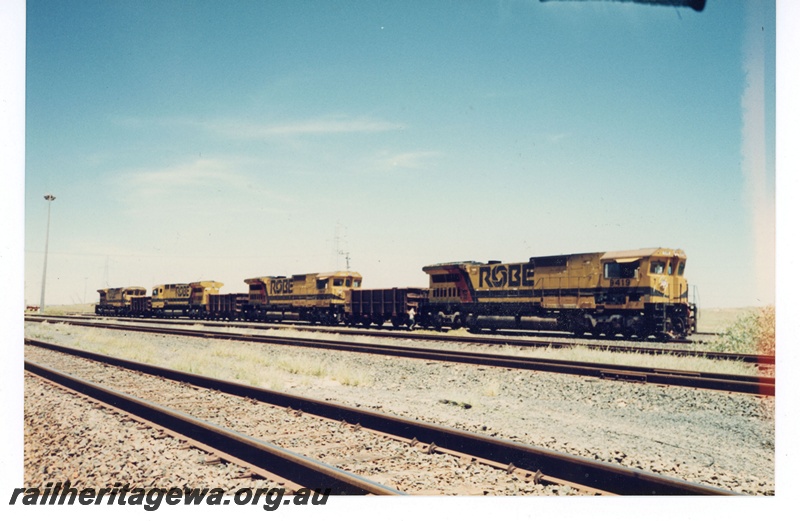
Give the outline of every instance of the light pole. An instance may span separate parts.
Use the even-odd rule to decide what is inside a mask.
[[[39,312],[40,314],[44,312],[45,300],[45,293],[48,251],[50,220],[50,212],[51,202],[57,198],[51,194],[46,194],[44,198],[48,203],[48,209],[47,226],[45,247],[44,254],[44,264],[42,281],[40,305]]]

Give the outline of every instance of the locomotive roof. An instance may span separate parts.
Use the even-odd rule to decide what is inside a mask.
[[[612,259],[629,259],[632,261],[644,257],[648,257],[656,255],[661,255],[670,257],[675,256],[686,258],[685,253],[680,249],[676,249],[657,247],[655,248],[646,248],[635,250],[608,252],[602,255],[601,260]]]
[[[100,292],[104,292],[119,290],[136,290],[140,289],[146,291],[146,288],[139,286],[127,286],[127,287],[105,288],[99,289],[96,291]]]
[[[644,257],[659,255],[670,257],[675,256],[682,258],[686,258],[685,252],[681,249],[677,249],[658,247],[652,247],[633,250],[627,250],[607,252],[597,252],[566,254],[538,256],[530,258],[529,262],[534,262],[537,260],[549,260],[587,255],[599,255],[601,260],[614,259],[632,261]],[[423,267],[423,271],[434,270],[438,268],[443,268],[467,265],[484,264],[496,264],[501,262],[492,260],[487,262],[471,261],[457,261],[433,264]]]
[[[333,277],[346,277],[350,276],[355,277],[362,277],[360,273],[352,271],[335,271],[333,272],[298,274],[290,276],[269,276],[271,275],[249,278],[244,280],[245,283],[250,284],[256,282],[265,280],[278,279],[295,278],[312,276],[318,279],[325,279]]]
[[[202,281],[173,283],[169,283],[159,284],[152,287],[155,287],[178,286],[183,285],[195,286],[212,287],[223,287],[224,283],[211,280],[206,281]]]
[[[431,268],[441,268],[446,267],[463,265],[470,264],[482,264],[481,262],[472,260],[470,261],[457,261],[440,263],[424,266],[423,269],[424,270]]]
[[[316,276],[321,279],[326,278],[337,276],[347,276],[362,277],[358,272],[350,271],[336,271],[334,272],[320,273]]]

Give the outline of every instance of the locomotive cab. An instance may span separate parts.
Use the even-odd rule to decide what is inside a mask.
[[[686,302],[688,298],[688,286],[683,276],[686,263],[686,257],[682,250],[653,248],[626,252],[613,252],[604,254],[601,258],[603,265],[603,279],[600,285],[616,291],[609,291],[608,295],[624,296],[626,298],[609,298],[607,304],[618,305],[635,302],[648,303],[671,303]]]
[[[421,326],[431,326],[437,329],[446,326],[457,328],[466,325],[469,311],[475,307],[474,287],[470,277],[471,273],[477,273],[478,262],[474,261],[463,261],[437,264],[424,267],[423,271],[429,275],[429,286],[426,304],[418,319]]]
[[[604,327],[607,331],[627,332],[639,336],[654,335],[668,337],[683,337],[695,329],[694,308],[688,301],[688,284],[683,275],[686,267],[686,255],[681,249],[650,248],[634,251],[605,253],[601,258],[603,278],[600,285],[604,290],[597,295],[597,305],[607,311]],[[613,310],[618,314],[611,314],[607,310]]]
[[[467,282],[468,265],[477,263],[471,262],[463,263],[442,264],[423,268],[424,271],[429,274],[430,280],[430,285],[429,298],[431,302],[442,304],[456,304],[462,302],[462,299],[469,302],[468,280]]]
[[[316,280],[317,290],[323,292],[330,288],[333,292],[341,295],[343,290],[361,287],[361,277],[351,273],[344,275],[343,271],[341,275],[337,273],[333,274],[319,274]]]

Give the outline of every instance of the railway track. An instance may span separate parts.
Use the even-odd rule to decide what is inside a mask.
[[[525,480],[571,486],[587,494],[664,495],[735,495],[730,491],[675,479],[636,469],[631,469],[528,445],[360,409],[216,379],[40,342],[28,342],[41,348],[100,363],[119,369],[133,371],[188,384],[193,387],[244,398],[300,415],[323,418],[331,425],[346,425],[401,441],[408,446],[417,447],[428,455],[450,455],[473,464],[487,465]],[[113,405],[137,416],[161,418],[168,417],[172,428],[193,433],[205,423],[184,413],[151,407],[147,402],[81,379],[26,361],[26,369],[53,378],[61,384],[89,390],[94,398],[110,400]],[[280,472],[295,472],[293,481],[304,483],[319,481],[342,493],[392,494],[398,491],[352,472],[339,475],[336,468],[317,462],[310,465],[312,474],[306,475],[307,470]],[[243,444],[242,460],[267,445],[270,459],[275,457],[276,450],[274,446],[238,433],[228,438],[221,428],[212,426],[210,437],[228,450],[232,444]],[[274,473],[272,461],[260,459],[253,463]],[[294,452],[292,464],[308,464],[308,457],[298,457]]]
[[[402,346],[375,345],[337,340],[304,339],[293,337],[263,336],[235,333],[205,331],[193,329],[172,328],[90,321],[65,321],[70,324],[99,328],[160,334],[165,334],[214,339],[239,341],[343,351],[440,361],[539,371],[654,384],[690,387],[713,390],[775,396],[775,377],[731,375],[718,373],[697,372],[691,373],[674,370],[611,364],[565,361],[561,360]]]
[[[139,319],[126,317],[112,320],[130,321],[137,323],[176,325],[201,325],[211,327],[217,326],[267,330],[277,330],[287,328],[304,331],[340,333],[355,336],[434,341],[445,341],[455,343],[508,346],[514,348],[570,348],[578,345],[594,350],[624,353],[635,353],[653,355],[690,356],[718,360],[740,361],[766,366],[775,364],[775,356],[743,353],[730,353],[680,348],[669,348],[669,344],[703,344],[703,341],[672,342],[667,344],[660,342],[652,342],[653,346],[630,345],[621,340],[601,340],[571,336],[565,340],[563,334],[553,337],[547,335],[543,338],[519,337],[510,338],[499,336],[473,335],[462,337],[432,333],[393,331],[377,329],[363,329],[277,324],[269,324],[246,322],[229,322],[201,321],[189,319]],[[31,321],[65,321],[64,316],[25,317]],[[84,315],[77,317],[84,320],[101,321],[108,320],[108,317],[99,318],[94,315]]]
[[[177,411],[56,370],[25,359],[24,366],[26,371],[71,390],[185,437],[200,445],[212,448],[215,452],[226,455],[229,459],[244,462],[250,466],[262,470],[261,474],[282,476],[291,482],[310,488],[331,489],[331,493],[339,495],[400,495],[399,491],[299,454]]]
[[[27,315],[25,316],[55,319],[66,317],[92,319],[109,319],[130,320],[167,323],[183,322],[194,323],[224,323],[230,325],[269,329],[292,328],[310,331],[344,331],[357,335],[384,334],[401,336],[409,333],[404,327],[396,328],[389,323],[379,326],[373,324],[369,326],[359,325],[352,326],[312,324],[307,321],[286,320],[276,321],[251,321],[219,319],[219,320],[184,317],[147,318],[141,317],[99,315],[92,313],[75,313],[64,315]],[[702,344],[708,342],[699,338],[671,339],[661,339],[637,338],[633,340],[622,337],[604,335],[599,337],[582,335],[578,336],[573,333],[547,330],[527,330],[501,329],[496,331],[484,330],[477,332],[470,332],[467,338],[474,337],[480,338],[509,337],[544,339],[561,339],[585,342],[600,342],[604,341],[621,342],[630,341],[651,343],[655,345],[665,345]],[[414,335],[418,336],[427,331],[432,335],[449,332],[450,328],[444,327],[440,329],[416,329]],[[716,333],[693,333],[699,337],[714,337]]]

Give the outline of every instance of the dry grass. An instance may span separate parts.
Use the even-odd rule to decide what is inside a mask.
[[[208,347],[191,347],[187,344],[170,347],[157,346],[148,341],[149,335],[111,333],[100,330],[73,327],[65,324],[45,324],[27,326],[26,335],[33,338],[49,341],[55,338],[46,330],[54,328],[61,333],[75,335],[74,347],[89,351],[156,365],[161,365],[182,371],[222,379],[232,379],[255,386],[278,390],[283,390],[307,379],[319,379],[347,386],[371,386],[374,382],[372,376],[366,371],[351,367],[342,362],[330,362],[310,354],[299,353],[291,355],[270,356],[262,346],[230,341],[215,341]]]
[[[360,386],[369,387],[373,385],[374,381],[371,374],[366,371],[353,368],[344,363],[340,362],[335,364],[330,373],[330,377],[343,385],[356,387]]]

